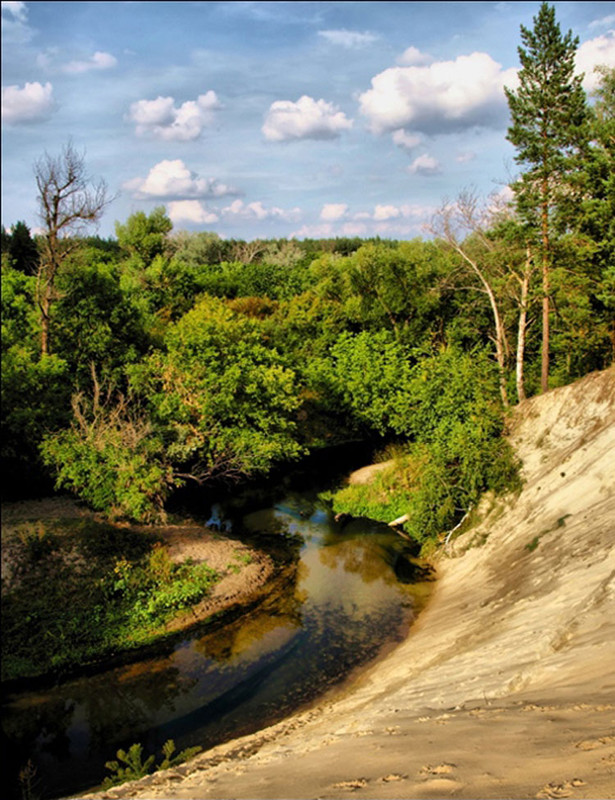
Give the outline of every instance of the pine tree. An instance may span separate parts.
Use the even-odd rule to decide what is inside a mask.
[[[507,138],[517,149],[516,162],[528,169],[513,186],[517,199],[518,208],[523,217],[532,222],[540,232],[542,265],[542,354],[541,391],[548,390],[549,355],[550,277],[552,238],[552,212],[560,197],[566,193],[567,176],[571,167],[571,158],[586,140],[587,105],[585,93],[581,85],[582,76],[574,76],[574,60],[579,41],[570,31],[563,37],[553,8],[543,1],[531,31],[521,25],[522,47],[518,48],[522,68],[519,72],[519,87],[515,90],[505,89],[513,124],[509,127]]]

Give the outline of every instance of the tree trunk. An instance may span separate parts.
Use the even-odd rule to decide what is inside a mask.
[[[542,206],[542,244],[543,248],[542,259],[542,272],[543,288],[542,311],[542,350],[541,373],[541,393],[548,391],[550,333],[549,324],[550,301],[549,248],[548,211],[548,199],[544,199]],[[547,198],[547,188],[543,186],[543,197]]]
[[[526,399],[524,380],[524,362],[527,322],[527,309],[531,269],[531,252],[528,245],[527,252],[527,256],[525,268],[521,281],[520,311],[519,316],[517,344],[516,365],[516,384],[518,399],[519,403]]]

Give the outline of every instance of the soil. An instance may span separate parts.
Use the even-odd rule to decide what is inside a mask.
[[[254,605],[267,596],[273,582],[280,579],[280,573],[271,557],[263,551],[195,524],[183,524],[141,528],[158,536],[176,564],[191,558],[196,563],[205,562],[222,576],[205,599],[185,613],[179,615],[166,625],[167,633],[185,630],[210,618],[217,622]],[[80,518],[97,518],[94,514],[69,497],[56,497],[2,504],[2,576],[3,590],[13,586],[15,559],[19,553],[17,529],[24,522],[36,523],[47,520],[57,521]],[[126,657],[137,658],[139,650],[133,650]]]
[[[261,732],[215,748],[178,767],[90,796],[100,798],[446,798],[615,798],[615,372],[614,368],[521,404],[510,420],[511,439],[523,463],[524,488],[517,496],[497,501],[489,497],[475,514],[473,527],[450,542],[438,561],[439,580],[427,608],[422,612],[405,642],[361,676],[345,693]]]

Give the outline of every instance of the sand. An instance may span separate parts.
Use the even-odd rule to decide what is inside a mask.
[[[482,521],[453,542],[437,563],[439,578],[431,601],[418,619],[405,642],[373,666],[340,695],[264,731],[218,747],[181,766],[89,797],[192,798],[615,798],[615,369],[528,401],[515,410],[510,436],[524,463],[525,484],[521,494],[504,502],[486,499],[481,509]]]

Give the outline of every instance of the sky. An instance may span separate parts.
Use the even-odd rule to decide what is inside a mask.
[[[45,152],[56,157],[69,141],[82,153],[90,176],[105,179],[112,199],[94,233],[107,238],[132,213],[164,206],[176,230],[213,231],[227,239],[352,236],[409,239],[425,235],[425,225],[438,207],[470,187],[484,197],[503,192],[518,172],[514,149],[506,139],[509,115],[503,86],[516,86],[521,25],[531,29],[540,2],[243,2],[174,2],[2,2],[2,223],[6,228],[23,219],[34,233],[39,227],[33,165]],[[586,2],[552,2],[561,30],[578,36],[577,65],[589,94],[596,86],[595,64],[615,65],[615,2]]]

